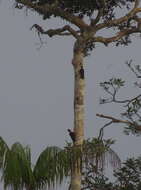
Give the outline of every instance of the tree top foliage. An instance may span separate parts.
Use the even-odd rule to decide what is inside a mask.
[[[42,27],[37,24],[33,25],[33,26],[37,31],[39,35],[47,34],[50,38],[56,35],[63,36],[73,36],[79,44],[79,46],[77,42],[77,46],[86,53],[94,48],[96,43],[103,43],[106,47],[109,43],[116,42],[116,45],[121,45],[119,44],[128,45],[131,41],[129,36],[134,33],[141,33],[141,19],[139,14],[141,11],[140,0],[14,0],[16,4],[15,8],[20,8],[20,9],[24,8],[30,9],[36,12],[42,16],[44,20],[46,19],[50,19],[53,17],[58,17],[68,22],[67,24],[60,28],[44,30]],[[97,33],[104,29],[112,29],[113,33],[110,37],[105,37],[102,35],[97,35]],[[119,12],[120,9],[123,9],[125,13],[124,15],[120,17]]]
[[[103,9],[103,11],[104,15],[108,15],[108,14],[113,17],[114,17],[114,9],[117,7],[121,8],[125,5],[128,9],[130,7],[131,3],[135,1],[136,0],[29,0],[33,3],[40,6],[46,6],[44,5],[53,6],[59,8],[64,11],[69,12],[67,13],[73,14],[81,18],[82,18],[85,16],[91,17],[93,13],[97,10]],[[45,18],[43,19],[50,18],[50,16],[56,16],[56,15],[50,12],[51,13],[47,16],[49,17],[43,17]]]
[[[115,7],[120,7],[124,6],[129,7],[131,2],[135,1],[133,0],[56,0],[30,0],[33,2],[38,4],[39,5],[48,5],[50,6],[57,5],[57,7],[64,11],[66,11],[69,13],[74,14],[80,17],[81,18],[83,18],[85,15],[91,17],[94,12],[95,11],[100,9],[104,9],[104,14],[108,14],[106,15],[113,13]],[[52,14],[49,15],[52,16]]]

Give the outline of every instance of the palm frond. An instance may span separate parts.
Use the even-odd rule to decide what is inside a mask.
[[[117,153],[112,149],[110,147],[106,153],[105,152],[107,159],[107,160],[111,165],[114,169],[120,168],[121,166],[121,160]]]
[[[10,186],[12,189],[17,190],[22,188],[22,173],[21,168],[17,154],[16,154],[11,151],[9,151],[8,153],[7,151],[6,158],[4,164],[2,179],[4,183],[4,189],[5,189]]]
[[[2,178],[4,182],[4,188],[10,187],[9,186],[15,190],[19,190],[28,185],[33,186],[34,186],[35,182],[33,174],[31,167],[30,149],[27,147],[23,147],[20,143],[16,142],[18,143],[14,143],[11,148],[7,153],[5,159],[4,165]]]
[[[93,170],[95,166],[95,172],[98,172],[98,170],[104,171],[106,165],[107,167],[108,163],[115,169],[120,167],[121,163],[121,161],[119,157],[115,151],[110,148],[111,144],[115,143],[114,142],[114,141],[110,139],[106,140],[102,140],[97,138],[93,138],[92,140],[89,139],[84,142],[83,151],[83,157],[84,169],[89,168],[92,166]]]
[[[4,141],[2,137],[0,137],[0,169],[4,168],[3,167],[3,160],[5,160],[6,152],[9,151],[9,148],[5,141]]]
[[[14,152],[18,155],[19,155],[19,158],[27,162],[28,162],[28,163],[31,167],[31,151],[29,146],[24,146],[18,142],[14,143],[11,147],[11,151]]]
[[[60,148],[55,146],[53,147],[47,147],[40,155],[35,165],[34,170],[33,172],[35,177],[38,184],[38,187],[42,187],[46,185],[50,186],[53,185],[53,186],[58,182],[62,183],[61,182],[63,181],[64,177],[67,173],[67,156],[65,152]]]

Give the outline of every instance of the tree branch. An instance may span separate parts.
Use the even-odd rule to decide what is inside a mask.
[[[109,116],[101,114],[96,114],[96,116],[102,118],[109,119],[114,123],[123,123],[134,127],[136,130],[141,131],[141,126],[131,122],[127,120],[122,120]]]
[[[125,36],[129,35],[133,33],[141,33],[141,29],[137,27],[134,27],[130,29],[126,29],[119,31],[121,32],[116,33],[118,34],[112,37],[106,38],[105,38],[101,36],[96,37],[92,40],[95,42],[98,42],[103,43],[106,47],[109,43],[117,41]]]
[[[130,64],[132,64],[132,59],[128,61],[127,60],[125,64],[129,67],[130,70],[134,73],[137,78],[141,78],[141,70],[139,65],[138,65],[135,67],[134,67]],[[138,86],[138,84],[136,81],[135,84],[136,85]]]
[[[103,13],[103,9],[100,9],[98,12],[98,13],[95,19],[91,19],[91,24],[89,24],[93,27],[98,23]]]
[[[68,25],[64,26],[64,27],[56,29],[50,29],[46,31],[40,26],[38,24],[34,24],[31,28],[31,29],[35,28],[38,32],[40,34],[45,34],[49,36],[49,37],[53,37],[55,35],[62,35],[60,36],[65,35],[73,35],[77,40],[79,37],[78,32],[73,29]],[[63,33],[66,31],[68,31],[68,33]]]
[[[101,128],[99,132],[98,139],[101,140],[103,139],[104,131],[105,128],[113,123],[112,121],[111,121],[107,123],[102,127]]]
[[[135,3],[134,8],[137,8],[139,6],[140,0],[136,0]]]
[[[97,31],[104,28],[109,27],[117,26],[122,23],[126,22],[130,19],[131,19],[136,16],[137,13],[141,12],[141,8],[138,8],[139,4],[138,0],[136,0],[135,4],[133,8],[134,9],[130,9],[132,10],[126,15],[120,18],[111,20],[107,22],[101,23],[96,26],[96,29]]]

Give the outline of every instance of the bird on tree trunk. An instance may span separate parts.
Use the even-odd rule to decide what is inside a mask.
[[[75,133],[69,129],[68,130],[69,134],[74,144],[75,140]]]

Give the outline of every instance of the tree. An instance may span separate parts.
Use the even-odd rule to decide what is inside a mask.
[[[139,93],[133,97],[128,97],[128,99],[123,99],[123,97],[120,97],[119,94],[123,87],[125,87],[126,83],[127,82],[120,78],[112,78],[107,81],[101,82],[100,85],[104,91],[105,91],[107,96],[103,98],[100,98],[100,103],[103,104],[112,103],[119,104],[124,107],[122,107],[123,112],[119,114],[121,114],[122,119],[109,115],[97,114],[98,117],[103,118],[110,120],[110,121],[103,126],[100,132],[103,136],[105,128],[109,126],[114,123],[118,123],[123,124],[125,125],[124,132],[127,135],[131,134],[139,136],[141,133],[141,126],[140,122],[141,114],[140,109],[141,111],[141,94]],[[122,167],[118,169],[115,170],[113,174],[115,178],[114,182],[110,182],[109,180],[103,173],[99,172],[97,174],[94,174],[90,167],[88,170],[88,173],[84,179],[85,185],[83,189],[87,189],[92,190],[94,189],[99,190],[134,190],[140,190],[141,188],[141,157],[136,158],[132,157],[134,158],[129,158],[124,162],[122,163]],[[140,77],[141,79],[141,72],[140,65],[134,65],[132,64],[132,60],[130,60],[125,62],[125,63],[136,77],[136,81],[129,81],[131,85],[134,84],[137,88],[141,89]]]
[[[78,148],[82,146],[84,139],[84,105],[85,83],[84,65],[83,60],[84,56],[88,55],[92,49],[94,49],[96,43],[101,43],[108,47],[108,43],[109,44],[114,42],[117,46],[120,45],[128,45],[131,41],[130,36],[135,33],[141,33],[141,19],[139,15],[141,9],[139,4],[139,0],[86,0],[75,0],[74,1],[66,0],[15,0],[15,7],[21,9],[25,7],[26,8],[36,12],[44,18],[42,19],[50,19],[53,17],[58,17],[69,22],[61,28],[45,30],[38,24],[34,24],[31,29],[35,28],[39,36],[42,44],[41,35],[48,35],[50,38],[56,35],[61,36],[73,36],[75,40],[72,63],[74,70],[74,111],[74,127],[75,139],[74,146],[78,147]],[[78,166],[78,160],[76,162],[77,167],[72,170],[71,185],[71,190],[81,190],[81,173],[80,166]],[[98,32],[105,29],[112,29],[113,35],[109,37],[104,37],[104,35],[99,35]],[[117,16],[117,12],[121,8],[125,8],[127,13],[120,17]],[[79,163],[82,163],[80,158]]]
[[[116,171],[115,174],[114,174],[117,179],[118,183],[117,182],[118,189],[125,190],[139,190],[141,187],[141,157],[136,158],[138,159],[133,158],[127,159],[126,162],[123,163],[123,167]]]
[[[18,142],[15,143],[9,148],[5,141],[0,137],[0,168],[2,172],[2,176],[1,179],[4,183],[4,189],[6,189],[10,187],[14,190],[19,190],[24,189],[29,190],[38,189],[42,189],[46,186],[50,187],[50,185],[54,185],[56,181],[61,180],[68,172],[68,168],[65,164],[65,158],[61,156],[61,160],[63,164],[59,163],[61,167],[57,168],[56,165],[58,161],[57,157],[58,153],[60,155],[62,151],[63,150],[57,147],[47,147],[39,156],[35,165],[33,166],[31,162],[31,152],[29,147],[27,146],[23,146]],[[62,167],[64,163],[65,167]]]
[[[86,190],[84,189],[94,190],[92,189],[101,190],[140,190],[141,188],[141,157],[136,158],[138,159],[133,158],[129,158],[123,163],[121,168],[117,170],[114,171],[114,174],[115,178],[114,182],[110,182],[108,178],[103,175],[102,173],[98,173],[98,175],[93,176],[92,172],[89,169],[89,176],[90,176],[87,180],[87,177],[85,181],[86,185],[86,189],[85,187],[82,189]]]
[[[135,96],[134,97],[130,97],[127,99],[119,98],[118,94],[126,84],[126,83],[127,82],[120,78],[112,78],[107,81],[101,82],[100,85],[104,90],[106,92],[107,96],[106,98],[101,98],[100,101],[101,104],[109,103],[113,103],[122,105],[123,111],[119,116],[123,118],[116,118],[112,116],[100,114],[97,114],[98,117],[104,118],[110,120],[109,125],[110,125],[113,123],[121,123],[125,124],[124,132],[127,136],[128,135],[131,133],[135,135],[140,135],[141,133],[141,112],[140,114],[141,106],[141,94],[139,93]],[[140,88],[141,88],[140,80],[141,76],[140,77],[141,70],[140,65],[134,65],[132,64],[132,60],[130,60],[125,63],[129,68],[135,75],[137,80],[134,82],[133,82],[135,87]]]

